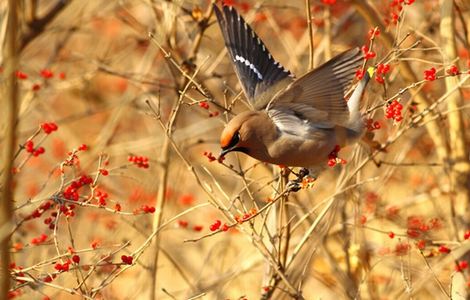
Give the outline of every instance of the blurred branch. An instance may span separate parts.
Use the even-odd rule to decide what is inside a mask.
[[[331,47],[332,41],[332,35],[331,14],[331,10],[330,5],[325,5],[324,10],[324,23],[325,21],[324,30],[324,34],[325,48],[324,57],[325,61],[327,61],[331,59],[332,55],[332,51]]]
[[[309,60],[308,71],[312,70],[314,65],[314,48],[313,31],[312,20],[311,9],[310,0],[305,0],[306,5],[306,9],[307,21],[309,40]]]
[[[33,40],[38,36],[44,31],[46,26],[52,22],[63,9],[69,5],[73,1],[69,0],[59,0],[42,18],[38,19],[34,16],[31,21],[27,25],[27,31],[21,38],[19,49],[20,52]],[[34,5],[32,9],[35,9]]]
[[[455,193],[455,198],[452,202],[452,206],[460,205],[460,213],[467,215],[463,218],[469,222],[470,214],[468,209],[470,198],[470,191],[467,186],[470,182],[470,164],[468,160],[469,153],[466,142],[465,127],[463,123],[462,111],[457,109],[463,104],[463,97],[460,89],[455,89],[455,92],[449,95],[448,103],[448,110],[453,112],[448,114],[449,128],[450,152],[450,156],[452,160],[451,175],[451,188]],[[440,32],[442,40],[442,47],[444,55],[444,63],[449,64],[453,59],[457,57],[455,33],[454,1],[445,0],[441,2],[441,13]],[[458,86],[459,79],[455,76],[445,77],[446,90],[449,91]],[[454,232],[457,238],[459,233]]]
[[[6,70],[5,74],[7,78],[4,82],[4,89],[5,93],[1,100],[3,113],[3,128],[5,128],[3,139],[0,187],[0,228],[9,227],[12,220],[13,188],[13,181],[12,170],[16,139],[16,126],[18,95],[16,72],[18,64],[17,38],[19,25],[18,18],[18,1],[14,0],[8,0],[9,10],[7,24],[8,31],[6,35],[6,41],[4,51]],[[1,271],[0,286],[0,297],[6,300],[10,285],[10,273],[9,268],[10,256],[9,251],[10,245],[9,234],[1,237],[0,244],[0,267]]]

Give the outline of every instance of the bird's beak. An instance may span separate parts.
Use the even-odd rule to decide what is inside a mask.
[[[222,158],[223,157],[228,153],[234,150],[235,147],[231,147],[231,148],[222,149],[222,150],[219,155],[218,159]]]

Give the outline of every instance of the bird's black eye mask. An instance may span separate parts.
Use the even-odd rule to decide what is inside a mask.
[[[229,150],[229,149],[233,150],[239,142],[240,140],[240,136],[239,132],[236,132],[232,137],[232,138],[227,146],[223,147],[222,150]]]
[[[246,154],[248,154],[248,148],[242,147],[237,147],[238,144],[240,140],[240,135],[238,131],[236,134],[234,134],[230,142],[227,146],[223,147],[222,146],[222,151],[220,155],[221,156],[223,156],[228,153],[233,151],[242,152]]]

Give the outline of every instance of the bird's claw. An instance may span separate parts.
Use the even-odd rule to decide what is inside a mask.
[[[303,188],[311,187],[316,178],[309,175],[310,173],[308,169],[306,168],[302,168],[297,172],[299,173],[294,173],[297,177],[296,179],[292,180],[291,180],[287,183],[286,187],[289,192],[296,192]]]
[[[309,170],[306,168],[301,168],[298,173],[297,175],[299,180],[300,178],[300,181],[305,177],[309,175]]]
[[[298,192],[301,188],[300,182],[296,180],[290,180],[287,184],[286,186],[286,190],[290,192]]]

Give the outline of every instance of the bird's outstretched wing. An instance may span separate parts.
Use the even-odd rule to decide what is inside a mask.
[[[353,48],[338,55],[322,65],[291,83],[286,89],[279,92],[270,102],[267,107],[267,110],[274,109],[285,111],[291,111],[307,121],[320,126],[337,125],[344,126],[349,122],[350,112],[345,97],[347,90],[351,83],[356,71],[361,65],[363,61],[363,56],[359,48]]]
[[[225,43],[235,68],[235,70],[247,98],[256,108],[255,100],[269,88],[274,86],[278,83],[283,80],[288,82],[284,86],[291,82],[293,75],[273,58],[264,44],[260,39],[233,7],[223,6],[222,11],[214,4],[214,10],[224,38]]]

